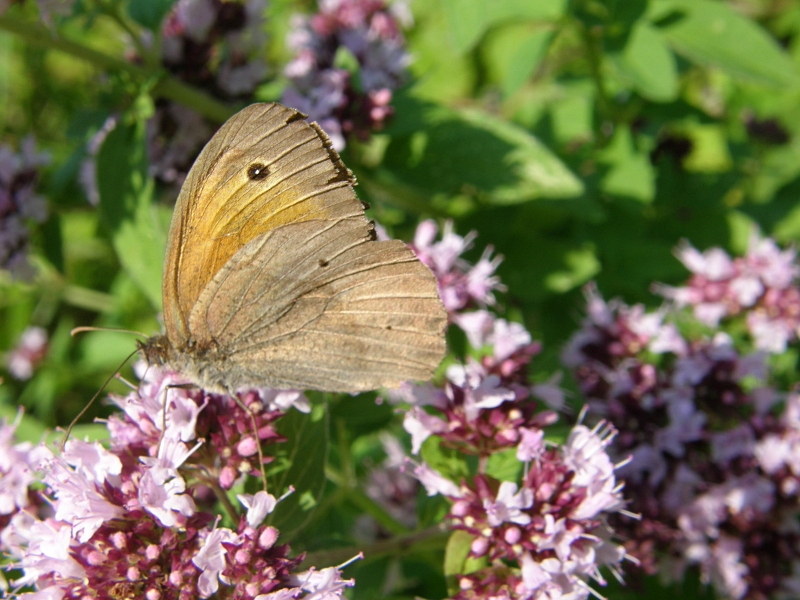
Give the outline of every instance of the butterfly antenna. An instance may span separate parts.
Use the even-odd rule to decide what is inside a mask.
[[[66,430],[65,435],[60,446],[62,453],[74,427],[93,404],[109,383],[119,372],[133,355],[134,356],[138,351],[138,349],[130,353],[119,366],[106,380],[102,386],[72,421]]]
[[[77,334],[91,331],[102,332],[108,332],[127,333],[145,338],[149,337],[145,334],[134,330],[115,328],[108,328],[89,326],[79,326],[71,330],[70,335],[74,337]]]

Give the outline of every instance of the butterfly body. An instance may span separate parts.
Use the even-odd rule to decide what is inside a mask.
[[[296,388],[348,392],[395,386],[406,379],[429,379],[444,354],[443,331],[447,321],[433,274],[399,241],[376,241],[373,228],[353,191],[354,179],[317,125],[305,122],[301,113],[274,103],[249,106],[230,119],[201,152],[181,191],[170,228],[163,286],[165,335],[153,337],[140,346],[148,363],[172,367],[206,390],[230,392],[247,387]]]

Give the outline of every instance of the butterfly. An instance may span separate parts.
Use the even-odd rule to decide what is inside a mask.
[[[445,354],[444,330],[448,319],[438,294],[436,278],[405,244],[397,240],[377,241],[373,224],[365,217],[364,206],[354,193],[355,180],[317,123],[308,123],[300,112],[276,103],[250,105],[229,119],[209,141],[191,169],[179,195],[169,229],[162,287],[165,332],[138,345],[148,364],[171,367],[205,390],[230,393],[243,388],[264,387],[350,392],[397,386],[406,379],[429,379]]]

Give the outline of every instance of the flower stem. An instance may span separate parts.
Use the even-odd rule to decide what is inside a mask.
[[[116,299],[111,295],[82,287],[74,285],[65,285],[62,290],[61,298],[66,304],[83,309],[103,313],[113,312],[116,304]]]
[[[345,477],[340,473],[330,467],[326,467],[325,473],[327,478],[341,490],[344,490],[344,497],[373,518],[386,530],[395,535],[407,534],[409,530],[406,526],[399,522],[378,503],[368,496],[362,490],[352,486],[347,485]]]
[[[235,527],[239,520],[240,516],[236,508],[231,502],[225,491],[220,488],[217,481],[210,477],[203,482],[211,488],[229,516]]]
[[[312,565],[318,566],[339,564],[363,551],[364,555],[367,559],[374,559],[384,555],[401,556],[406,556],[422,550],[440,549],[444,548],[452,532],[442,529],[439,525],[427,529],[357,547],[337,548],[333,550],[328,550],[308,553],[301,565],[302,569]]]
[[[207,94],[170,76],[162,71],[146,68],[102,53],[79,43],[63,38],[42,25],[24,22],[5,15],[0,15],[0,30],[4,30],[20,37],[27,43],[47,49],[59,51],[91,63],[96,67],[108,71],[123,71],[143,82],[157,78],[158,80],[151,90],[153,97],[161,97],[178,102],[217,122],[224,122],[236,111],[235,107],[231,107]]]

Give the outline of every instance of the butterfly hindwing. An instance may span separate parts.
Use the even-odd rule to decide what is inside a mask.
[[[447,316],[438,297],[436,281],[429,269],[419,262],[408,247],[398,241],[373,242],[359,221],[350,219],[314,220],[286,225],[265,234],[247,244],[217,274],[201,294],[190,318],[191,333],[200,345],[215,343],[225,356],[226,367],[247,382],[260,377],[263,385],[353,392],[398,384],[405,379],[428,379],[444,353],[443,331]]]

